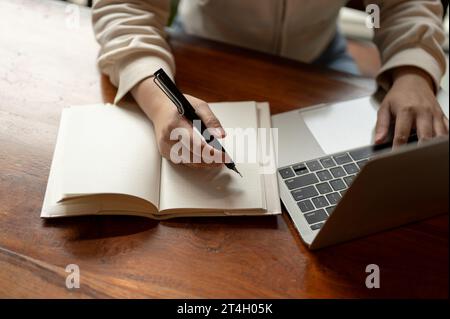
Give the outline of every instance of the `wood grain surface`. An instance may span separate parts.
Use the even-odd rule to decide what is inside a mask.
[[[55,298],[163,297],[224,298],[328,298],[394,297],[448,298],[448,215],[442,216],[316,252],[309,252],[302,243],[286,213],[279,217],[187,218],[160,222],[134,217],[86,217],[43,221],[39,216],[50,166],[62,108],[71,105],[112,101],[116,90],[96,68],[98,48],[91,29],[89,9],[80,9],[79,24],[74,25],[70,15],[74,8],[62,2],[31,0],[0,0],[0,297]],[[211,102],[247,100],[269,101],[273,113],[318,103],[354,98],[370,94],[375,86],[372,80],[330,71],[275,57],[178,34],[171,34],[170,40],[177,62],[177,81],[183,91]],[[380,266],[381,272],[381,289],[367,289],[365,285],[365,266],[374,263]],[[81,271],[81,288],[70,290],[65,287],[67,264],[78,264]]]

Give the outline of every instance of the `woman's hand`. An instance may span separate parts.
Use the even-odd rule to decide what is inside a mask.
[[[179,114],[176,107],[154,83],[152,78],[148,78],[139,83],[132,89],[132,93],[135,99],[145,113],[153,122],[158,147],[161,155],[169,160],[174,161],[171,157],[171,150],[174,145],[180,142],[179,140],[172,140],[170,136],[173,130],[180,128],[187,132],[190,141],[187,143],[181,139],[184,154],[189,154],[189,158],[184,160],[184,164],[193,167],[219,167],[223,163],[206,163],[202,155],[209,151],[210,158],[223,158],[223,153],[215,149],[206,143],[203,138],[193,138],[194,133],[192,124]],[[225,132],[220,123],[210,109],[207,103],[201,100],[191,96],[185,95],[194,108],[199,116],[207,126],[210,134],[218,138],[225,138]],[[199,163],[194,162],[195,157],[199,162]]]
[[[407,142],[412,128],[416,129],[419,141],[425,141],[434,137],[447,135],[449,132],[449,123],[440,106],[435,96],[433,89],[433,82],[429,75],[420,69],[413,67],[401,67],[393,71],[393,85],[384,99],[378,112],[378,117],[376,128],[375,142],[378,144],[384,142],[387,137],[389,130],[391,118],[395,118],[395,131],[394,135],[393,146],[397,147]]]

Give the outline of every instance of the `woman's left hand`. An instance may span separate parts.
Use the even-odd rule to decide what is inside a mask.
[[[394,135],[393,146],[397,147],[407,142],[412,129],[416,129],[419,141],[425,141],[434,137],[448,135],[449,131],[449,122],[442,110],[435,96],[433,88],[433,81],[427,73],[415,67],[403,67],[393,70],[393,85],[384,99],[378,112],[378,118],[376,126],[375,141],[378,144],[384,142],[387,137],[389,131],[391,119],[395,119],[395,131]]]

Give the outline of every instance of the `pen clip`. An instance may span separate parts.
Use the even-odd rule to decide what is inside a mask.
[[[175,105],[177,107],[178,113],[182,116],[183,116],[185,111],[184,110],[182,103],[176,98],[166,86],[163,81],[160,80],[157,74],[155,74],[153,81],[166,95]]]

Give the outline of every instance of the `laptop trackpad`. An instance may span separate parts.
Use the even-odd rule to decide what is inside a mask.
[[[308,160],[323,156],[325,154],[308,128],[303,119],[299,110],[296,110],[288,112],[282,113],[272,116],[272,126],[278,129],[277,134],[279,138],[274,138],[278,156],[277,162],[279,167],[295,164],[299,162]]]
[[[372,144],[374,136],[374,131],[377,115],[377,111],[378,107],[371,97],[362,98],[343,102],[329,104],[302,111],[301,114],[305,123],[325,153],[330,154],[342,151]]]
[[[365,97],[357,99],[343,102],[333,103],[302,110],[301,114],[306,125],[325,153],[330,154],[373,144],[374,140],[374,133],[377,117],[378,103],[374,97]],[[443,111],[448,118],[449,115],[448,94],[441,89],[437,97]]]

